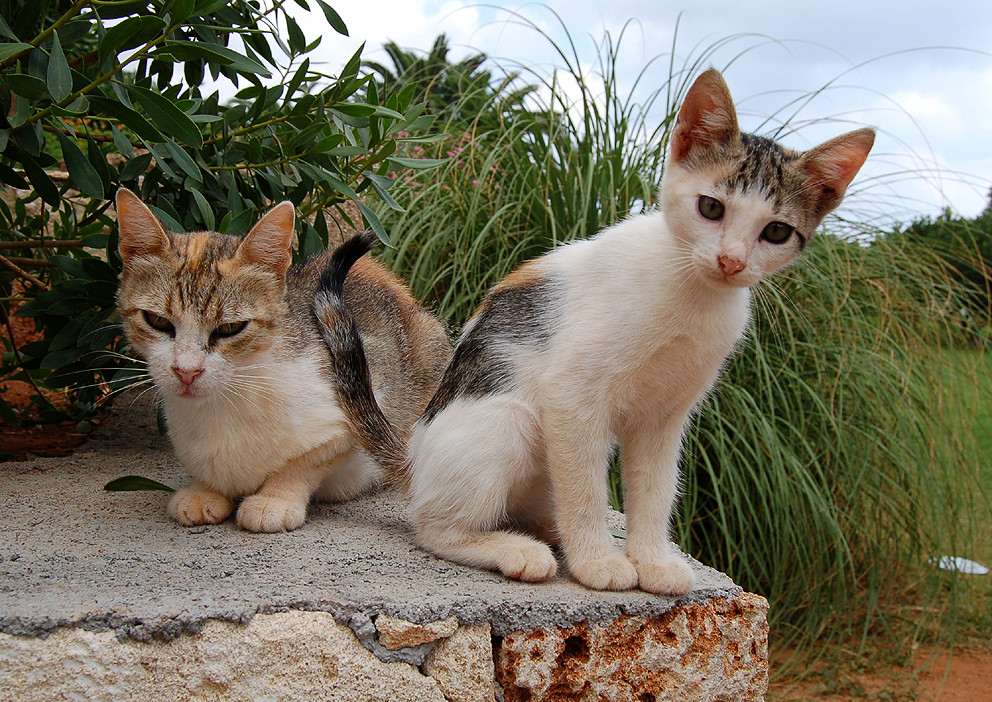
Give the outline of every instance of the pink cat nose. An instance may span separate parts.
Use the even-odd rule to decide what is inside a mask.
[[[203,374],[204,370],[203,368],[185,368],[177,366],[172,366],[171,370],[180,381],[187,387],[191,386],[198,377]]]
[[[720,255],[718,258],[718,262],[725,275],[731,276],[745,269],[746,264],[738,259],[730,256]]]

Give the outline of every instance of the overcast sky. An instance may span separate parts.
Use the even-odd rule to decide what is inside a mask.
[[[607,30],[616,38],[626,26],[618,63],[631,82],[651,59],[666,54],[648,70],[662,82],[668,74],[667,54],[674,50],[677,65],[701,49],[729,39],[708,63],[722,70],[738,105],[742,128],[768,134],[771,128],[765,120],[796,97],[835,81],[794,119],[819,122],[784,139],[787,146],[800,149],[864,123],[879,128],[880,135],[866,170],[860,175],[862,200],[875,199],[895,220],[907,221],[920,213],[938,213],[944,206],[971,217],[987,204],[992,180],[992,3],[987,0],[875,0],[816,2],[801,0],[610,0],[556,0],[527,4],[499,1],[481,5],[443,0],[373,0],[363,3],[330,1],[349,27],[349,39],[328,31],[317,53],[325,71],[334,74],[363,40],[366,44],[365,58],[382,60],[381,45],[389,39],[411,50],[427,51],[439,33],[447,33],[455,60],[480,50],[491,57],[494,65],[533,67],[549,75],[557,61],[550,43],[520,19],[520,15],[564,45],[567,40],[556,12],[580,51],[584,69],[595,72],[597,44]],[[324,19],[313,15],[303,28],[313,37]],[[823,118],[837,118],[840,123],[824,124]]]

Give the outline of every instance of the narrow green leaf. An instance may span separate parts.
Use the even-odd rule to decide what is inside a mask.
[[[121,154],[129,158],[133,158],[134,151],[133,146],[115,126],[112,123],[110,126],[115,146]]]
[[[332,7],[322,0],[316,0],[331,27],[337,32],[344,36],[349,36],[347,27],[338,13]]]
[[[88,115],[89,110],[89,100],[84,96],[79,96],[68,105],[61,107],[53,106],[53,114],[60,116],[76,117]]]
[[[195,148],[200,148],[203,142],[201,133],[195,123],[169,99],[157,92],[129,84],[126,88],[139,102],[157,128],[174,137],[179,141]]]
[[[121,171],[119,177],[122,182],[132,180],[145,173],[151,163],[153,157],[151,153],[144,153],[129,160]]]
[[[354,118],[366,118],[375,114],[376,110],[372,106],[361,104],[355,104],[344,103],[334,105],[330,108],[335,112]]]
[[[193,14],[196,4],[196,0],[176,0],[171,7],[171,17],[172,25],[175,26],[187,19]]]
[[[4,74],[1,81],[13,92],[20,96],[31,99],[35,99],[48,95],[48,87],[45,80],[23,73]]]
[[[18,148],[15,158],[22,166],[32,186],[42,199],[49,205],[55,208],[60,206],[61,200],[58,188],[45,171],[31,156]]]
[[[183,232],[184,228],[173,215],[159,207],[149,205],[149,207],[156,216],[168,230],[175,232]]]
[[[24,51],[33,48],[30,44],[15,42],[16,43],[0,44],[0,61],[4,61],[11,57]]]
[[[143,15],[128,18],[109,28],[99,46],[99,60],[101,67],[110,56],[116,57],[118,53],[141,46],[157,36],[167,27],[163,19],[154,15]]]
[[[14,33],[4,18],[0,15],[0,35],[1,35],[15,42],[19,42],[18,37]]]
[[[56,130],[56,135],[61,146],[65,163],[70,176],[81,192],[90,197],[102,199],[104,195],[103,183],[96,170],[73,139],[60,130]]]
[[[306,77],[310,64],[309,58],[305,58],[302,62],[292,78],[289,82],[285,95],[285,100],[287,104]]]
[[[122,123],[134,132],[139,138],[154,142],[160,142],[164,140],[164,135],[139,113],[122,103],[102,96],[90,96],[91,105],[96,113],[112,117]]]
[[[215,229],[215,220],[213,212],[204,195],[198,190],[193,189],[191,193],[196,203],[202,219],[205,225],[206,229],[211,231]]]
[[[392,209],[401,212],[405,212],[404,208],[397,203],[393,197],[389,194],[388,189],[392,186],[393,182],[391,179],[373,174],[368,174],[367,177],[372,183],[372,187],[383,201]]]
[[[446,163],[446,159],[435,159],[425,158],[421,159],[401,157],[390,157],[388,160],[390,164],[398,167],[419,170],[427,169],[437,167]]]
[[[154,51],[152,55],[160,59],[170,59],[180,62],[196,59],[202,59],[229,67],[239,72],[255,74],[265,77],[270,77],[271,73],[261,64],[253,59],[221,45],[201,42],[171,41]]]
[[[24,125],[30,115],[31,102],[29,99],[19,96],[14,96],[18,98],[15,100],[13,110],[7,115],[8,123],[16,130]],[[21,130],[22,134],[16,134],[15,138],[30,138],[30,128]],[[27,149],[30,151],[37,153],[38,149]]]
[[[380,240],[387,246],[392,246],[389,238],[382,224],[373,210],[359,200],[353,200],[359,208],[368,224],[376,233]]]
[[[181,147],[176,144],[171,140],[167,139],[164,144],[169,153],[182,170],[194,180],[200,183],[204,180],[199,168],[191,156]]]
[[[298,23],[290,16],[286,15],[287,30],[289,35],[289,45],[292,55],[302,54],[306,46],[306,39],[304,34]]]
[[[104,487],[104,491],[156,491],[175,492],[174,488],[154,480],[140,476],[131,475],[115,479],[108,482]]]
[[[361,57],[365,44],[363,42],[345,65],[340,74],[340,83],[344,83],[346,78],[351,77],[355,77],[361,67]],[[354,92],[358,86],[344,86],[344,93],[341,97],[346,97]]]
[[[110,168],[108,164],[106,155],[95,141],[91,134],[87,133],[87,149],[86,153],[88,161],[93,167],[100,178],[104,192],[107,192],[111,185]]]
[[[19,189],[27,190],[31,187],[27,181],[13,169],[5,164],[0,163],[0,181]],[[6,137],[0,140],[5,149],[6,145]],[[2,136],[5,136],[7,133],[5,129]]]
[[[60,102],[68,97],[72,91],[72,76],[56,30],[52,35],[53,43],[48,64],[48,90],[55,102]]]

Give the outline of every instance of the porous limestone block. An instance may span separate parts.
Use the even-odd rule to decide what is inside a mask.
[[[448,702],[495,702],[495,679],[491,627],[488,623],[475,626],[461,626],[448,638],[440,640],[426,658],[422,667],[424,673],[435,679]]]
[[[768,687],[768,602],[761,596],[745,593],[731,598],[715,598],[705,602],[677,607],[661,617],[650,618],[621,616],[608,623],[581,623],[566,629],[538,629],[515,632],[503,638],[496,655],[496,676],[503,688],[506,702],[549,702],[561,700],[599,702],[645,702],[678,701],[737,702],[763,699]]]
[[[119,641],[113,632],[94,632],[76,628],[59,630],[46,638],[0,634],[0,668],[3,680],[2,699],[45,702],[58,699],[171,701],[256,700],[331,700],[343,702],[374,700],[397,700],[421,702],[446,702],[437,683],[406,663],[383,663],[359,643],[352,631],[324,612],[291,611],[254,617],[247,625],[218,621],[207,622],[199,634],[184,635],[170,642]]]

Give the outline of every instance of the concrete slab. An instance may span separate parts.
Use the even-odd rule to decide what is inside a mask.
[[[106,493],[102,487],[111,479],[135,473],[177,487],[188,480],[165,439],[157,434],[154,407],[148,399],[117,404],[117,416],[72,457],[0,464],[0,682],[0,700],[141,699],[150,701],[256,699],[399,700],[445,702],[644,700],[761,700],[767,688],[767,601],[744,592],[724,575],[692,560],[698,588],[678,599],[633,592],[607,593],[587,590],[563,574],[544,584],[526,584],[440,560],[416,548],[400,496],[384,493],[337,505],[315,504],[304,527],[289,534],[252,534],[229,523],[186,529],[166,516],[167,492]]]
[[[581,622],[607,622],[621,615],[657,617],[678,606],[737,596],[743,591],[723,574],[695,562],[698,589],[677,600],[639,592],[607,593],[585,589],[563,574],[544,584],[526,584],[440,560],[416,548],[400,499],[394,494],[378,494],[348,503],[314,505],[304,527],[286,534],[255,534],[242,531],[231,521],[218,526],[186,528],[175,523],[164,513],[168,495],[163,492],[107,493],[102,486],[113,478],[136,473],[178,487],[188,480],[164,438],[157,434],[154,406],[147,400],[117,402],[117,417],[73,456],[0,465],[0,633],[40,637],[63,627],[115,632],[119,638],[170,640],[185,632],[198,632],[210,619],[246,623],[257,614],[296,610],[325,611],[361,635],[380,613],[420,624],[453,617],[465,625],[490,624],[496,636],[537,628],[566,627]]]

